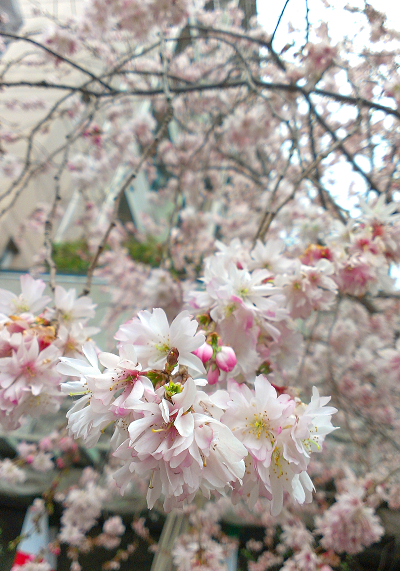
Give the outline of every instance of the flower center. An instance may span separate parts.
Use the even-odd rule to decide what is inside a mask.
[[[225,314],[226,318],[229,318],[237,308],[237,305],[234,303],[230,303],[225,306]]]
[[[28,312],[30,308],[29,305],[25,299],[20,297],[16,301],[14,298],[13,302],[17,312],[21,313]]]
[[[116,377],[112,377],[113,384],[111,385],[109,390],[112,391],[114,390],[116,386],[120,385],[121,383],[128,384],[134,384],[138,379],[138,377],[140,373],[137,371],[130,371],[128,374],[127,371],[123,371]]]
[[[165,344],[155,344],[155,347],[157,350],[158,351],[164,355],[168,353],[170,349],[170,348],[167,344],[163,343]]]
[[[253,433],[257,435],[257,439],[260,439],[262,434],[263,435],[268,438],[273,444],[274,438],[270,430],[269,422],[264,417],[259,414],[254,414],[254,420],[248,426],[253,429]]]
[[[34,365],[30,364],[29,364],[25,366],[25,374],[28,376],[32,377],[32,378],[36,376],[36,371],[35,373]]]
[[[180,382],[175,383],[171,380],[168,385],[165,385],[165,391],[167,396],[170,397],[182,392],[183,388],[183,387]]]
[[[245,287],[243,287],[239,289],[237,293],[238,293],[238,296],[244,299],[246,298],[249,292],[249,289]]]

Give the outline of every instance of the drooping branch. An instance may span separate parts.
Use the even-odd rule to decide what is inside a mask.
[[[48,214],[44,228],[44,244],[46,255],[46,259],[50,272],[50,287],[53,293],[55,291],[56,283],[56,265],[53,258],[52,235],[53,226],[57,208],[61,200],[60,187],[60,180],[68,160],[68,156],[70,148],[68,144],[64,151],[64,155],[60,165],[54,177],[55,185],[55,191],[54,200],[51,209]]]

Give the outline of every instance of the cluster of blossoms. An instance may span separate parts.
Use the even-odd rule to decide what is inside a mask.
[[[36,280],[25,274],[21,279],[21,294],[18,296],[6,290],[0,290],[0,423],[7,429],[17,428],[25,414],[35,417],[58,411],[62,398],[60,387],[61,376],[55,369],[61,355],[74,355],[79,354],[81,346],[98,329],[85,326],[88,319],[94,316],[94,305],[88,297],[77,298],[75,289],[67,291],[62,286],[56,286],[54,294],[54,306],[49,306],[53,298],[43,295],[46,285],[42,280]]]
[[[364,548],[378,541],[384,535],[384,529],[378,517],[374,512],[373,508],[367,505],[363,500],[364,490],[360,489],[340,494],[336,498],[336,502],[324,513],[322,517],[316,519],[317,527],[315,532],[322,535],[321,543],[324,548],[333,550],[337,553],[346,553],[353,554],[361,552]]]
[[[174,563],[179,571],[189,571],[195,568],[201,571],[227,571],[227,550],[218,542],[208,538],[200,537],[199,538],[188,535],[182,535],[174,546],[173,557]]]
[[[198,323],[185,311],[180,313],[169,326],[164,310],[141,311],[137,317],[121,326],[115,338],[119,341],[119,356],[105,352],[97,356],[92,344],[85,344],[83,350],[87,360],[62,357],[56,371],[81,380],[63,383],[62,390],[72,394],[83,394],[67,414],[69,431],[76,437],[82,437],[88,446],[94,445],[108,424],[116,423],[111,442],[122,465],[114,476],[122,493],[131,481],[133,473],[150,481],[147,498],[150,509],[162,494],[166,511],[192,501],[199,489],[208,498],[211,492],[224,495],[231,490],[234,502],[242,497],[252,506],[261,494],[272,501],[272,513],[277,514],[282,510],[284,489],[299,503],[311,500],[312,483],[306,472],[311,451],[319,451],[326,434],[333,430],[330,420],[336,409],[325,406],[330,398],[320,398],[316,387],[311,402],[308,406],[286,394],[279,394],[264,375],[249,380],[251,388],[245,383],[238,384],[233,378],[228,381],[227,390],[208,391],[202,362],[195,354],[204,344],[205,336],[197,331]],[[105,368],[101,372],[99,362]]]
[[[400,361],[400,304],[390,273],[400,261],[398,102],[400,90],[396,79],[398,34],[387,27],[385,17],[370,6],[346,8],[342,18],[358,13],[375,46],[365,45],[361,57],[347,39],[338,44],[330,38],[328,26],[307,29],[307,45],[287,44],[283,51],[252,19],[235,5],[213,11],[202,0],[90,0],[82,15],[61,26],[54,24],[36,43],[40,52],[17,58],[21,65],[44,67],[40,91],[55,84],[63,95],[52,109],[40,96],[24,100],[4,94],[5,111],[35,110],[43,120],[27,137],[2,125],[0,169],[10,185],[0,199],[11,197],[11,209],[32,176],[45,170],[58,180],[67,169],[75,192],[71,201],[70,188],[59,188],[66,211],[37,210],[27,229],[48,227],[61,215],[64,235],[73,209],[85,211],[76,223],[88,263],[108,238],[98,270],[112,290],[112,317],[128,310],[136,316],[117,330],[118,355],[98,351],[86,322],[95,312],[90,300],[56,286],[54,302],[43,295],[44,283],[24,275],[21,297],[0,290],[0,424],[7,429],[18,428],[26,414],[36,416],[58,410],[63,396],[79,396],[67,414],[70,435],[91,447],[110,434],[117,484],[123,493],[136,477],[145,483],[149,508],[164,497],[164,509],[187,508],[199,490],[205,496],[229,496],[238,513],[246,513],[243,502],[265,522],[265,541],[249,543],[249,571],[261,571],[282,564],[284,571],[327,571],[339,565],[337,554],[355,554],[381,537],[384,531],[373,510],[385,500],[391,509],[399,509],[398,428]],[[198,513],[200,533],[181,537],[173,554],[178,568],[224,569],[228,549],[216,532],[214,516]],[[98,485],[85,483],[65,496],[61,540],[76,549],[87,546],[86,534],[100,513],[103,495]],[[51,439],[38,445],[20,444],[18,461],[0,461],[0,476],[22,482],[25,464],[39,471],[63,467],[64,458],[53,453],[62,440]],[[125,187],[120,182],[134,173],[148,212],[133,213],[134,224],[116,223],[110,204],[119,204]],[[343,457],[352,468],[372,472],[372,482],[385,482],[370,498],[362,489],[339,490]],[[59,150],[33,162],[31,155],[44,128],[54,135],[60,118],[68,126]],[[107,522],[97,544],[116,546],[124,527],[117,519]],[[335,409],[322,394],[334,394],[338,423],[346,428],[325,441]],[[298,503],[315,519],[316,532],[313,536],[298,517]],[[6,88],[16,62],[5,53],[2,75]],[[346,165],[352,170],[347,190],[335,174]],[[76,454],[71,437],[65,439],[65,459]],[[132,256],[132,241],[152,258]],[[312,479],[319,484],[317,500],[311,506]],[[333,482],[338,492],[333,506],[328,491]],[[272,532],[280,525],[278,548]],[[26,157],[18,152],[26,142]],[[52,253],[46,246],[42,261]],[[81,571],[76,558],[72,570]],[[390,50],[380,49],[390,39]]]
[[[22,441],[17,444],[16,448],[17,456],[12,460],[6,458],[0,461],[0,476],[2,480],[8,484],[22,483],[26,481],[27,477],[27,470],[42,473],[52,472],[56,469],[62,470],[78,463],[81,460],[78,449],[78,445],[74,439],[67,435],[63,429],[62,433],[55,430],[37,443],[39,444]]]
[[[180,312],[170,325],[164,310],[142,311],[117,331],[118,355],[98,351],[86,334],[67,346],[71,356],[63,356],[60,348],[49,369],[57,376],[57,390],[64,374],[77,379],[61,383],[61,394],[81,396],[67,413],[69,434],[93,447],[110,424],[115,426],[111,439],[114,460],[121,464],[114,477],[122,494],[136,477],[148,481],[147,500],[150,508],[162,495],[166,511],[190,504],[199,490],[204,495],[230,496],[235,505],[242,499],[253,511],[262,497],[274,517],[282,513],[285,498],[290,505],[310,503],[314,487],[308,473],[312,452],[321,452],[325,436],[334,430],[330,419],[337,409],[327,406],[329,397],[320,397],[316,386],[309,404],[301,401],[295,388],[286,385],[294,379],[302,336],[298,329],[299,320],[312,319],[316,311],[328,315],[340,285],[334,258],[328,247],[312,246],[297,258],[277,240],[256,243],[254,249],[235,239],[228,247],[218,242],[218,252],[205,260],[204,288],[187,293],[187,299],[196,319],[186,311]],[[364,309],[347,311],[344,306],[330,332],[330,342],[337,358],[331,370],[335,376],[343,365],[348,370],[339,383],[338,392],[364,390],[363,385],[356,386],[357,376],[371,375],[372,366],[365,361],[365,348],[373,343],[374,333],[386,326],[383,318],[374,315],[365,323]],[[341,532],[353,526],[345,552],[356,553],[380,538],[383,530],[372,508],[358,496],[337,495],[337,502],[316,521],[321,546],[340,554]],[[83,491],[81,501],[74,489],[66,500],[60,541],[81,547],[101,508],[101,501],[95,501],[93,518],[87,504],[89,491]],[[327,559],[316,552],[314,541],[302,524],[286,520],[282,542],[295,553],[283,563],[285,571],[308,565],[310,569],[328,569]],[[199,543],[191,537],[182,537],[175,550],[176,563],[183,569],[194,562],[216,568],[225,566],[226,550],[206,533]],[[28,464],[53,460],[47,452],[54,444],[49,441],[38,446],[22,445],[20,454]],[[397,352],[381,342],[377,355],[393,379],[397,379]],[[41,322],[58,319],[58,332],[71,319],[65,307],[61,312],[59,288],[58,309],[45,308],[40,316]],[[255,571],[283,561],[281,554],[263,551],[252,565]],[[111,534],[105,529],[97,541],[110,548],[119,542],[119,534]],[[88,317],[85,297],[82,310],[74,294],[70,293],[70,311]],[[347,358],[360,342],[364,343],[353,363]],[[30,325],[25,333],[18,331],[20,343],[35,326]],[[87,517],[80,517],[78,508],[81,503]],[[364,322],[363,338],[357,331]],[[309,354],[304,361],[304,367],[309,367]],[[353,369],[353,386],[348,372]],[[393,336],[388,333],[387,342],[393,342]],[[10,319],[6,327],[19,321]]]
[[[126,561],[134,552],[137,546],[136,542],[128,543],[125,548],[120,548],[122,536],[126,533],[126,528],[121,517],[117,515],[106,518],[99,533],[93,533],[94,526],[99,525],[103,514],[103,509],[107,510],[107,504],[113,495],[107,478],[100,478],[100,474],[88,466],[82,472],[79,481],[74,485],[65,491],[60,491],[55,494],[55,499],[62,504],[61,528],[54,542],[49,544],[48,549],[57,555],[61,553],[61,544],[66,544],[68,548],[67,555],[71,562],[70,571],[82,571],[82,567],[79,562],[79,557],[81,553],[87,554],[100,547],[108,551],[114,551],[114,555],[101,567],[105,570],[119,570],[122,561]],[[148,535],[148,531],[140,520],[135,519],[131,525],[137,535],[141,537],[147,532],[147,542],[153,547],[157,545]],[[90,530],[91,534],[87,535]]]
[[[105,500],[109,494],[106,489],[97,485],[93,482],[89,481],[84,486],[81,482],[80,488],[74,488],[70,490],[63,501],[64,509],[61,521],[61,530],[59,536],[59,540],[74,546],[80,545],[86,539],[85,535],[95,524],[100,515]]]
[[[311,260],[306,264],[283,254],[284,244],[282,240],[270,240],[263,244],[259,240],[253,249],[235,238],[228,247],[217,242],[220,251],[213,256],[206,258],[203,281],[206,291],[191,291],[187,297],[190,306],[200,314],[205,314],[211,320],[216,332],[232,347],[237,358],[237,366],[227,355],[224,361],[232,363],[233,377],[240,373],[246,376],[254,375],[257,370],[270,364],[270,353],[284,353],[287,360],[296,362],[296,344],[299,340],[295,330],[294,318],[307,318],[314,310],[326,310],[332,306],[337,290],[337,284],[329,277],[334,271],[333,264],[326,259]]]
[[[19,467],[11,460],[8,458],[4,458],[6,459],[0,460],[0,477],[3,482],[15,484],[23,483],[26,479],[25,472]]]
[[[194,568],[204,571],[229,571],[229,560],[234,560],[237,550],[237,541],[223,533],[219,521],[229,502],[226,498],[221,498],[213,502],[206,503],[201,509],[192,505],[185,508],[185,513],[187,517],[188,527],[187,531],[179,536],[175,542],[172,552],[173,561],[178,571],[189,571]]]

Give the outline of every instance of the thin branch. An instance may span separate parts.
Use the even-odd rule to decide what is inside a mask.
[[[347,210],[337,204],[327,189],[323,187],[320,181],[316,179],[311,175],[307,178],[311,183],[317,187],[317,189],[322,195],[326,197],[329,203],[343,224],[346,224],[349,215]],[[327,210],[329,210],[329,205],[327,205]]]
[[[95,81],[101,84],[105,88],[113,93],[113,89],[94,74],[88,70],[77,64],[71,60],[55,52],[46,46],[28,37],[24,36],[20,36],[16,34],[8,33],[0,31],[0,36],[16,40],[24,41],[36,46],[53,56],[92,78]]]
[[[282,10],[280,14],[276,25],[270,40],[271,44],[272,44],[273,41],[279,26],[285,11],[288,4],[290,0],[286,0],[286,1]]]
[[[365,307],[370,314],[374,314],[382,312],[372,303],[372,301],[365,296],[355,296],[348,294],[347,293],[345,297],[354,300],[352,301],[356,301]]]
[[[342,139],[338,139],[327,149],[319,154],[317,158],[302,171],[300,176],[294,181],[293,186],[294,186],[293,191],[290,196],[283,201],[276,210],[272,211],[269,206],[264,216],[265,222],[264,227],[261,223],[254,240],[254,244],[257,238],[264,238],[273,220],[281,209],[293,199],[296,192],[303,180],[309,177],[310,173],[318,166],[320,162],[343,144],[343,141],[352,136],[355,133],[351,132]],[[286,175],[283,173],[282,177]],[[293,151],[294,147],[292,147]]]
[[[168,70],[169,66],[168,61],[166,55],[165,42],[165,38],[163,32],[161,35],[160,52],[160,56],[163,68],[163,74],[162,72],[163,82],[163,89],[164,93],[168,106],[168,108],[172,108],[172,98],[168,78]]]
[[[69,145],[65,147],[64,156],[59,168],[54,178],[55,184],[55,196],[52,207],[47,217],[44,228],[44,244],[46,252],[46,259],[50,272],[50,287],[53,293],[56,286],[56,266],[52,254],[53,253],[52,240],[53,221],[56,213],[57,207],[61,199],[60,190],[60,181],[62,173],[68,161],[68,156],[70,147]]]
[[[218,147],[216,147],[216,151],[224,158],[234,162],[240,166],[240,167],[245,170],[249,173],[242,173],[247,175],[257,186],[262,186],[261,178],[261,174],[251,167],[237,155],[229,154]],[[225,167],[229,169],[229,166]],[[240,169],[239,172],[243,172]]]
[[[332,138],[345,156],[351,164],[353,166],[354,170],[361,174],[368,184],[369,184],[370,188],[381,194],[381,190],[377,186],[370,176],[357,164],[354,157],[343,144],[343,140],[339,139],[336,133],[329,125],[325,120],[317,111],[309,96],[306,96],[306,98],[314,115],[319,123],[329,134]]]
[[[334,99],[336,101],[341,102],[355,106],[360,107],[364,107],[372,109],[379,110],[383,111],[389,115],[392,115],[400,119],[400,113],[398,109],[394,109],[378,103],[369,100],[362,97],[358,98],[353,96],[344,95],[326,90],[317,88],[310,91],[309,93],[312,93]],[[304,95],[305,91],[299,88]]]
[[[359,108],[364,107],[370,109],[379,110],[400,119],[400,111],[373,101],[368,100],[364,98],[358,98],[316,88],[308,90],[295,84],[279,83],[262,81],[253,77],[252,80],[257,87],[267,90],[301,94],[307,98],[311,95],[318,95]],[[161,95],[165,92],[162,87],[147,89],[119,90],[115,88],[112,92],[100,92],[94,91],[85,87],[75,87],[70,85],[60,84],[54,84],[44,81],[37,82],[25,81],[18,81],[14,82],[1,82],[0,86],[5,87],[12,87],[25,86],[41,88],[67,90],[80,92],[84,95],[91,96],[98,98],[113,97],[117,95],[147,97]],[[178,86],[170,85],[170,91],[174,94],[182,94],[194,92],[200,92],[212,90],[234,89],[248,86],[248,81],[242,79],[229,81],[225,79],[219,82],[201,83],[182,86]]]
[[[201,31],[210,36],[210,32],[222,35],[228,35],[236,39],[241,39],[247,42],[255,43],[258,46],[267,48],[276,64],[282,71],[286,71],[286,67],[285,64],[280,57],[275,51],[272,46],[272,40],[264,40],[244,34],[217,28],[210,28],[205,26],[197,25],[192,25],[189,27]]]
[[[73,130],[70,134],[66,136],[67,142],[62,145],[50,154],[47,158],[47,162],[48,162],[55,158],[59,153],[63,152],[66,146],[68,146],[78,139],[82,134],[82,132],[91,121],[94,116],[91,114],[82,120],[80,125],[75,125]],[[16,190],[12,199],[9,204],[0,211],[0,219],[15,203],[22,192],[27,186],[32,177],[43,167],[42,163],[28,172],[26,167],[26,176],[20,188]],[[19,177],[17,181],[19,183],[23,177]],[[13,184],[11,190],[15,188],[17,184]],[[10,189],[6,192],[9,193]],[[96,111],[96,107],[94,112]]]
[[[29,135],[27,143],[27,148],[25,157],[24,166],[20,174],[11,184],[6,191],[2,192],[4,193],[0,195],[0,201],[7,197],[17,186],[23,179],[28,171],[31,164],[31,156],[33,145],[33,140],[35,135],[52,116],[62,103],[66,101],[71,95],[71,93],[64,96],[56,102],[42,120],[39,121],[32,130]],[[0,213],[0,218],[3,213],[4,212]]]
[[[310,106],[308,116],[308,122],[309,132],[310,144],[312,155],[315,161],[318,155],[316,141],[314,135],[314,128],[313,119],[311,111],[311,107]],[[325,197],[321,188],[322,184],[317,186],[322,207],[327,211],[327,206],[326,202]],[[316,167],[315,172],[315,178],[320,184],[320,173],[318,167]]]
[[[305,0],[306,10],[306,14],[305,18],[306,22],[306,44],[310,43],[309,42],[309,33],[310,27],[309,14],[310,10],[309,9],[308,0]]]
[[[258,238],[265,234],[270,225],[275,214],[273,214],[272,209],[272,204],[277,192],[280,185],[285,176],[290,165],[294,150],[294,145],[292,145],[289,155],[288,159],[283,170],[280,174],[276,182],[272,191],[268,206],[262,217],[257,230],[254,236],[253,241],[253,248]]]

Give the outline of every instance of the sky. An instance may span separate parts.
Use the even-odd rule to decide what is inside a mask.
[[[323,0],[308,0],[310,24],[316,23],[319,19],[328,23],[330,36],[337,41],[345,34],[351,36],[357,21],[361,17],[356,13],[344,12],[343,8],[348,5],[361,8],[365,3],[361,0],[330,0],[334,7],[327,9],[323,7]],[[276,49],[282,48],[287,43],[287,24],[290,19],[297,28],[305,27],[306,5],[306,0],[290,0],[286,9],[276,36]],[[286,0],[257,0],[258,19],[268,32],[272,33]],[[397,0],[369,0],[369,4],[376,9],[387,14],[389,28],[400,29],[400,7]]]

